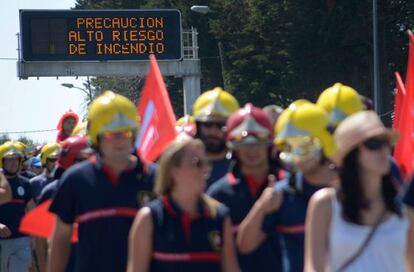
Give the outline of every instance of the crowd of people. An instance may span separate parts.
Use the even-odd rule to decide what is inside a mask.
[[[176,137],[155,162],[143,161],[133,145],[140,127],[136,106],[124,96],[108,91],[95,99],[89,107],[87,125],[80,123],[77,114],[69,110],[59,119],[57,141],[28,151],[22,142],[10,141],[0,145],[0,272],[127,271],[198,271],[261,271],[414,271],[414,185],[404,179],[391,155],[393,145],[398,139],[398,133],[384,126],[368,99],[349,86],[337,83],[322,92],[316,103],[303,99],[292,102],[285,110],[275,104],[260,108],[250,103],[241,107],[233,95],[218,87],[201,94],[194,103],[192,115],[180,118],[176,123]],[[31,237],[19,230],[19,224],[27,212],[46,201],[50,202],[49,211],[57,216],[51,237]]]

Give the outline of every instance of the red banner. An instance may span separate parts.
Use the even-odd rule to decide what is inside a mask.
[[[30,211],[23,217],[20,223],[19,230],[21,232],[29,235],[38,237],[43,238],[48,240],[51,239],[54,229],[56,221],[56,215],[48,211],[49,207],[51,203],[51,199],[46,201]],[[72,242],[77,242],[78,238],[77,224],[75,222],[73,229],[72,238]]]
[[[162,152],[169,143],[174,140],[176,136],[175,125],[176,120],[164,82],[161,73],[154,55],[150,55],[150,67],[138,105],[138,110],[141,118],[140,127],[140,131],[137,138],[136,145],[140,158],[146,161],[154,161]]]
[[[413,143],[414,123],[413,111],[414,93],[414,35],[409,31],[409,53],[407,69],[405,90],[406,94],[402,102],[402,106],[399,112],[397,127],[400,133],[400,139],[395,146],[394,157],[400,167],[403,176],[407,179],[412,174],[414,153]],[[399,83],[397,81],[397,89]]]

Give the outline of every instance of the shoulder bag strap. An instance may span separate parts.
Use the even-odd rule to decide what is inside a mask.
[[[368,245],[379,226],[383,220],[386,214],[386,210],[385,210],[378,219],[377,221],[372,227],[369,233],[365,239],[363,243],[351,258],[348,259],[337,271],[337,272],[341,272],[343,271],[350,265],[361,255],[364,250]]]

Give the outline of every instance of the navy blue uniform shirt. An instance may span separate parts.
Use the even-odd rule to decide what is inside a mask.
[[[217,208],[215,215],[212,215],[208,208],[200,202],[199,205],[199,214],[194,218],[182,211],[180,209],[171,197],[165,196],[154,201],[149,204],[153,221],[153,251],[150,271],[157,272],[217,272],[221,271],[222,245],[223,238],[224,220],[228,214],[228,209],[223,205]]]
[[[238,226],[248,213],[261,193],[266,188],[267,184],[266,182],[260,187],[253,190],[251,184],[247,178],[241,174],[239,169],[235,167],[233,172],[229,173],[210,187],[207,193],[209,195],[225,205],[230,209],[230,215],[233,225],[233,231],[236,235]],[[275,271],[273,272],[282,271],[281,250],[280,246],[279,235],[275,232],[267,236],[267,238],[255,251],[250,254],[239,254],[238,259],[242,272]]]
[[[289,185],[289,176],[278,182],[275,186],[280,187],[283,192],[283,200],[279,210],[266,216],[263,225],[263,230],[269,235],[275,232],[277,232],[281,234],[286,263],[284,263],[285,269],[288,271],[303,272],[304,254],[304,227],[308,203],[312,195],[318,190],[322,188],[311,185],[306,181],[300,173],[296,173],[296,186],[297,190],[291,191]]]
[[[91,160],[82,162],[68,169],[61,178],[58,190],[49,210],[56,213],[63,222],[68,224],[79,223],[78,234],[79,239],[76,258],[75,271],[83,271],[87,272],[94,271],[126,271],[128,237],[130,228],[137,211],[144,203],[152,198],[153,181],[155,170],[153,166],[145,167],[139,162],[135,168],[122,172],[115,184],[108,170],[97,158],[95,163]]]
[[[22,176],[18,175],[14,177],[7,178],[9,182],[11,188],[12,194],[12,200],[0,206],[0,223],[5,225],[9,228],[11,232],[11,236],[4,238],[0,238],[1,239],[9,239],[22,237],[27,235],[20,233],[18,229],[21,219],[25,215],[26,211],[26,205],[33,197],[30,184],[28,179]]]
[[[210,165],[210,172],[207,181],[206,189],[207,189],[213,184],[221,178],[227,173],[229,168],[230,160],[226,158],[219,160],[213,160],[209,161]]]
[[[54,196],[58,188],[58,179],[55,179],[55,180],[47,184],[42,190],[38,198],[37,202],[38,206],[47,200],[54,198]],[[72,243],[71,248],[70,254],[66,267],[66,272],[71,272],[74,270],[75,264],[76,251],[77,247],[77,243]]]
[[[47,175],[43,173],[29,180],[31,185],[34,198],[34,199],[37,205],[39,202],[39,198],[42,190],[47,184],[51,183],[54,179],[53,177],[47,176]]]
[[[42,190],[38,198],[37,203],[39,205],[47,200],[54,198],[54,196],[58,188],[58,181],[60,180],[54,180],[45,186]]]
[[[35,173],[28,170],[24,170],[26,171],[23,171],[19,174],[22,176],[30,180],[32,178],[36,176],[36,174]]]

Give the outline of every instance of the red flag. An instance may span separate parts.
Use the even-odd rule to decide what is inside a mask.
[[[136,145],[140,158],[146,161],[154,161],[171,141],[175,139],[176,134],[175,127],[176,120],[164,82],[155,57],[154,55],[150,55],[150,64],[149,70],[138,105],[138,109],[141,119],[140,132],[137,138]]]
[[[21,220],[19,230],[23,233],[29,234],[30,235],[48,239],[50,238],[55,224],[56,218],[54,214],[49,212],[48,210],[52,200],[48,200],[43,203],[37,207],[28,212]]]
[[[414,36],[412,32],[410,31],[408,31],[409,35],[409,53],[407,69],[406,78],[406,88],[407,92],[409,92],[414,93]]]
[[[405,95],[406,97],[406,92],[404,84],[399,73],[400,72],[395,72],[396,82],[396,91],[395,98],[394,113],[393,128],[400,132],[400,129],[399,124],[401,116],[402,109],[402,105]]]
[[[56,220],[56,215],[48,211],[49,207],[51,203],[51,199],[46,201],[30,211],[23,217],[20,223],[19,231],[26,234],[46,239],[51,239],[53,232]],[[77,242],[78,238],[77,224],[75,222],[73,230],[72,242]]]
[[[412,173],[413,167],[413,160],[414,152],[413,144],[414,122],[413,112],[414,92],[414,38],[413,34],[409,31],[409,54],[407,70],[406,81],[406,95],[403,100],[402,105],[401,113],[399,116],[398,128],[400,132],[401,136],[395,147],[394,154],[395,159],[400,167],[402,173],[405,178],[409,177]]]

